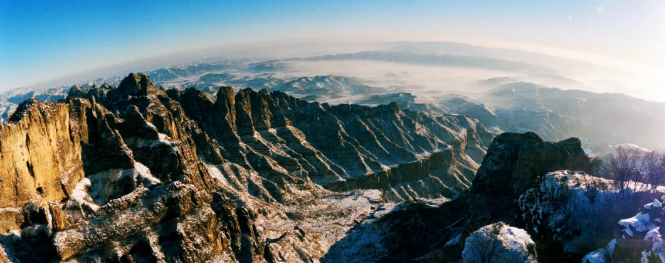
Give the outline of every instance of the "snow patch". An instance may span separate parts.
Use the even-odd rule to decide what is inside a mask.
[[[98,204],[94,203],[86,191],[91,187],[91,182],[89,178],[84,178],[78,182],[72,192],[65,206],[69,209],[74,210],[81,213],[75,213],[75,219],[80,216],[84,216],[86,214],[84,210],[88,210],[88,212],[96,212],[100,207]]]
[[[115,198],[119,198],[135,189],[141,185],[148,187],[148,186],[160,184],[162,182],[152,175],[148,167],[136,161],[133,169],[113,169],[90,175],[77,183],[69,199],[65,205],[66,210],[70,211],[75,219],[84,217],[91,212],[93,213],[100,209],[100,204],[104,204]]]
[[[367,198],[368,198],[369,201],[373,203],[379,203],[383,201],[382,194],[383,193],[379,190],[375,189],[370,189],[372,190],[365,190],[362,195]]]
[[[581,262],[586,263],[610,263],[606,260],[608,253],[607,249],[602,248],[588,254],[583,258]]]
[[[640,213],[635,216],[630,218],[620,220],[618,224],[626,228],[624,231],[627,234],[632,237],[633,235],[633,229],[639,232],[645,232],[654,227],[650,220],[650,217],[648,213]]]
[[[461,234],[458,234],[457,236],[453,238],[446,242],[446,245],[445,243],[444,247],[448,247],[456,245],[460,242],[461,236]]]
[[[536,263],[535,244],[528,233],[525,230],[512,227],[501,222],[482,227],[473,233],[466,239],[464,248],[462,255],[464,262],[481,262],[482,258],[488,259],[492,262],[517,262]]]
[[[212,177],[220,181],[221,183],[225,185],[229,185],[229,183],[217,166],[209,164],[206,164],[208,170]]]

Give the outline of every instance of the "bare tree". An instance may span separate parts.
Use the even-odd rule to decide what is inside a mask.
[[[498,262],[513,263],[522,263],[530,261],[530,255],[535,256],[536,250],[533,244],[527,245],[526,252],[524,253],[514,252],[512,253],[505,248],[501,239],[501,229],[507,225],[502,222],[499,222],[482,228],[481,230],[475,232],[466,239],[463,263],[494,263]]]
[[[578,219],[576,215],[579,208],[577,198],[574,194],[571,201],[567,201],[562,204],[558,210],[560,213],[563,224],[566,234],[571,236],[575,234],[573,233],[579,232],[580,228],[580,223],[579,225]]]
[[[595,211],[596,202],[600,193],[604,190],[602,186],[604,185],[597,180],[599,179],[593,178],[589,179],[585,176],[585,181],[586,186],[583,192],[584,196],[588,199],[590,203],[590,207],[588,213],[591,218],[596,218],[596,209]],[[597,225],[597,221],[592,219],[591,225],[592,223],[591,234],[591,241],[593,242],[595,240]]]
[[[598,184],[595,180],[591,179],[592,180],[587,180],[587,184],[585,189],[584,189],[583,193],[587,198],[589,201],[592,207],[593,207],[601,189],[599,189]]]
[[[464,259],[464,263],[490,263],[499,259],[502,252],[502,243],[499,238],[502,225],[500,224],[494,224],[489,226],[488,231],[477,231],[467,238],[468,242],[465,245],[465,249],[469,248],[472,256],[473,257]]]
[[[656,151],[651,151],[643,154],[641,162],[641,169],[643,176],[644,182],[648,184],[652,192],[656,189],[657,186],[662,184],[665,174],[665,164],[664,160],[665,156],[661,153]]]
[[[639,150],[620,147],[616,147],[616,154],[610,154],[605,162],[605,170],[607,177],[614,180],[617,187],[624,194],[627,187],[628,188],[631,183],[641,181],[641,173],[638,166],[640,163],[640,154]]]
[[[588,174],[593,175],[598,177],[602,177],[602,168],[604,164],[602,159],[598,157],[591,157],[589,163],[588,169],[586,171]]]
[[[583,185],[585,185],[583,192],[583,193],[589,200],[592,205],[595,204],[598,198],[600,193],[605,191],[608,190],[608,185],[601,180],[601,179],[593,177],[584,177],[583,180]]]

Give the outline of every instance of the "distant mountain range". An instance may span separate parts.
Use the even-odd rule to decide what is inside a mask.
[[[414,52],[397,52],[370,51],[366,52],[256,62],[248,59],[207,62],[152,70],[145,73],[159,86],[184,88],[194,87],[215,97],[219,86],[248,87],[258,90],[265,88],[271,91],[281,91],[311,101],[328,102],[334,104],[356,102],[354,103],[377,105],[395,102],[401,107],[437,114],[455,113],[468,115],[477,119],[487,127],[494,127],[499,131],[523,132],[535,131],[548,140],[559,140],[572,136],[580,137],[589,150],[596,151],[610,144],[632,143],[649,148],[665,148],[662,130],[662,114],[665,104],[646,101],[619,94],[601,94],[577,90],[565,90],[533,83],[548,83],[569,88],[586,88],[583,83],[553,73],[531,64],[470,56],[430,55]],[[520,76],[507,76],[476,80],[477,88],[467,95],[435,95],[419,92],[417,87],[393,85],[383,86],[367,79],[334,75],[293,77],[282,74],[289,71],[290,63],[303,60],[310,61],[345,60],[366,60],[427,65],[439,65],[463,67],[474,67],[479,66],[507,70],[538,72]],[[31,98],[56,101],[64,99],[69,87],[57,87],[44,90],[19,89],[0,93],[0,120],[6,120],[21,101]],[[98,79],[81,85],[85,88],[107,84],[119,85],[120,77]],[[388,73],[390,79],[411,78],[411,73]]]
[[[366,51],[366,52],[319,56],[307,58],[301,60],[314,61],[339,60],[364,60],[414,64],[421,65],[438,66],[461,67],[485,68],[490,69],[512,71],[526,71],[549,72],[553,72],[553,70],[544,67],[526,63],[507,60],[495,59],[486,57],[454,55],[448,54],[425,54],[405,52]]]
[[[0,124],[1,150],[0,188],[7,190],[0,200],[0,229],[8,234],[0,236],[0,260],[34,262],[76,260],[121,261],[161,258],[167,261],[201,262],[206,260],[224,262],[311,262],[324,257],[330,247],[354,225],[387,214],[398,202],[425,199],[440,203],[455,197],[470,186],[476,169],[494,135],[474,120],[460,115],[436,115],[401,109],[395,103],[373,107],[343,104],[334,106],[301,100],[280,91],[222,88],[217,91],[216,98],[196,88],[164,90],[156,87],[146,74],[130,74],[116,86],[72,87],[64,101],[53,102],[30,99],[22,102],[6,123]]]
[[[643,179],[629,181],[626,189],[595,154],[615,153],[615,144],[646,152],[651,148],[665,148],[665,105],[620,94],[591,92],[594,87],[560,72],[566,65],[595,68],[599,66],[547,57],[553,67],[535,65],[525,58],[544,58],[536,53],[511,61],[511,52],[445,43],[389,43],[386,50],[267,60],[211,60],[98,79],[84,83],[41,90],[17,89],[0,94],[0,262],[301,262],[305,263],[370,262],[493,262],[658,262],[665,252],[662,245],[663,186],[645,184]],[[317,65],[338,63],[342,68],[351,66],[356,61],[371,74],[318,74]],[[459,68],[470,74],[462,81],[418,82],[419,78],[433,78]],[[653,174],[664,171],[665,164],[656,157],[646,170]],[[388,61],[394,68],[372,67]],[[625,169],[631,176],[641,169]]]

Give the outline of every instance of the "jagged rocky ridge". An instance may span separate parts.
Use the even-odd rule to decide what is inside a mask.
[[[366,216],[368,211],[326,203],[322,199],[348,195],[341,192],[357,189],[381,189],[368,200],[379,202],[456,196],[457,192],[468,188],[492,135],[474,120],[461,116],[437,116],[400,109],[394,104],[376,107],[308,103],[281,93],[243,89],[238,92],[226,87],[220,89],[216,99],[196,89],[164,91],[156,88],[145,75],[131,74],[116,87],[96,85],[89,90],[78,86],[71,89],[65,102],[43,102],[32,99],[22,103],[8,121],[0,126],[1,169],[0,225],[7,234],[0,238],[3,259],[11,262],[73,261],[86,262],[195,262],[206,261],[273,262],[311,262],[325,255],[332,244],[351,226]],[[334,222],[332,227],[321,229],[322,219]]]
[[[458,198],[436,207],[417,202],[404,204],[393,212],[372,222],[355,226],[346,237],[333,246],[323,262],[337,262],[343,259],[347,262],[445,262],[461,260],[465,239],[472,233],[484,226],[501,222],[521,228],[527,228],[522,219],[518,199],[524,192],[538,185],[543,175],[550,171],[565,169],[580,169],[586,167],[590,159],[583,153],[580,140],[573,138],[554,143],[543,141],[537,134],[529,132],[524,134],[504,133],[498,136],[493,140],[469,190],[462,192]],[[539,244],[543,242],[537,234],[529,230],[537,245],[538,262],[564,262],[570,259],[564,258],[559,246],[554,248]],[[347,249],[362,238],[372,236],[377,242],[360,250]]]

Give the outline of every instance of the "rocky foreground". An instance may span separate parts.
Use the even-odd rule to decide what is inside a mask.
[[[62,102],[24,101],[0,128],[0,191],[0,262],[452,262],[474,262],[486,260],[484,245],[495,244],[498,252],[490,256],[491,262],[597,262],[657,262],[662,256],[662,188],[617,190],[613,181],[571,171],[593,171],[593,166],[577,138],[548,143],[534,133],[504,133],[495,137],[474,119],[459,115],[433,115],[401,108],[396,103],[374,107],[309,103],[283,93],[221,87],[215,97],[193,88],[185,90],[156,88],[147,76],[131,74],[116,87],[106,85],[89,88],[73,87]]]
[[[444,200],[456,197],[471,186],[476,171],[493,136],[480,124],[465,116],[447,115],[437,116],[401,109],[395,104],[373,107],[308,103],[282,93],[222,87],[214,97],[196,89],[164,90],[155,87],[147,76],[131,74],[116,87],[105,85],[88,89],[73,87],[63,102],[24,101],[0,128],[0,214],[0,262],[203,262],[299,262],[332,261],[347,252],[331,250],[353,227],[375,221],[392,210],[395,203],[411,200]]]

